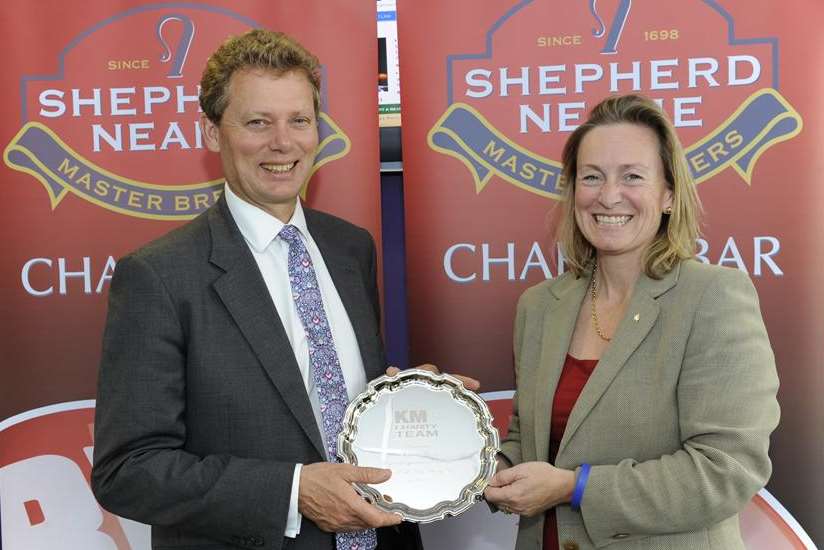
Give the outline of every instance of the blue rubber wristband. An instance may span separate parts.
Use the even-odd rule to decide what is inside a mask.
[[[580,465],[580,470],[577,477],[571,501],[571,508],[576,511],[580,510],[580,506],[591,469],[591,464],[585,463]]]

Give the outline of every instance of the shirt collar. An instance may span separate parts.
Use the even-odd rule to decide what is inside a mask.
[[[239,197],[225,183],[224,190],[228,207],[244,238],[257,253],[262,253],[277,236],[285,224],[275,217],[256,206],[247,202]],[[289,223],[298,228],[305,238],[309,235],[305,217],[300,200],[296,198],[296,206]]]

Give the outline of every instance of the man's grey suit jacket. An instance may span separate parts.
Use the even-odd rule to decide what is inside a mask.
[[[100,504],[116,514],[152,525],[152,548],[259,548],[334,549],[334,537],[304,517],[298,539],[283,538],[295,463],[311,463],[324,460],[322,441],[295,357],[260,271],[223,198],[216,205],[188,224],[119,261],[112,281],[99,380],[92,485]],[[321,252],[353,326],[368,380],[381,375],[385,367],[380,328],[375,246],[368,232],[333,216],[305,208],[307,225]],[[402,542],[382,543],[384,548],[415,548],[419,543],[417,530],[405,525],[409,536]],[[380,533],[382,540],[399,534],[396,529]]]

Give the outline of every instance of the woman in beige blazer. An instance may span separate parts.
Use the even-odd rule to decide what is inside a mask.
[[[567,273],[526,290],[518,304],[514,340],[517,388],[512,419],[499,462],[499,470],[486,492],[486,499],[505,512],[521,514],[516,549],[612,549],[743,549],[737,514],[770,477],[769,436],[778,423],[777,380],[773,355],[760,313],[757,295],[747,275],[737,270],[702,264],[693,258],[700,206],[681,145],[669,120],[651,100],[637,96],[610,97],[594,108],[587,122],[573,132],[563,151],[565,181],[564,214],[557,233],[566,255]],[[573,405],[553,416],[553,401],[567,394],[565,370],[577,361],[595,365]],[[566,428],[552,434],[561,415]],[[556,457],[550,462],[550,442]]]

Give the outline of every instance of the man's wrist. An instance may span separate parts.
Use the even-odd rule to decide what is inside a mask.
[[[290,501],[285,529],[284,536],[290,538],[294,538],[299,535],[302,520],[302,516],[299,511],[299,502],[300,478],[303,464],[296,464],[294,470],[290,497]]]

